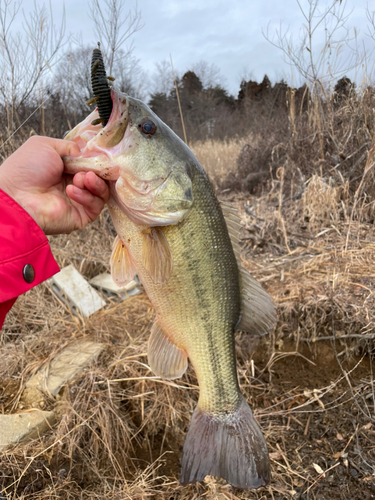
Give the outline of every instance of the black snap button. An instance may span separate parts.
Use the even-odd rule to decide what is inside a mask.
[[[35,277],[35,272],[34,267],[30,264],[28,264],[24,266],[23,271],[23,277],[26,282],[30,284],[31,283],[32,283]]]

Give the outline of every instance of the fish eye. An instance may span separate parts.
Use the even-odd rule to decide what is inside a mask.
[[[156,129],[156,125],[151,120],[147,119],[145,120],[143,120],[139,125],[139,126],[144,134],[148,135],[152,135],[155,133]]]

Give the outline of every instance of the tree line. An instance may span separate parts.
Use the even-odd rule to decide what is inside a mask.
[[[219,68],[202,61],[193,65],[180,76],[173,74],[170,62],[161,61],[152,76],[146,75],[139,60],[134,57],[132,35],[143,27],[140,11],[136,8],[126,11],[126,0],[90,0],[90,12],[96,37],[100,42],[108,73],[116,79],[115,84],[123,92],[148,101],[151,109],[180,136],[184,137],[182,119],[185,123],[187,142],[206,138],[221,139],[235,136],[245,137],[252,133],[270,134],[271,130],[280,130],[280,136],[292,126],[295,115],[301,116],[314,103],[321,129],[326,127],[324,110],[328,102],[342,103],[345,96],[358,94],[355,86],[344,73],[363,62],[363,55],[356,50],[343,66],[333,64],[340,57],[334,55],[334,48],[341,49],[343,41],[350,42],[349,28],[344,32],[346,38],[335,37],[339,30],[347,27],[348,19],[343,5],[335,0],[331,0],[323,10],[317,10],[320,0],[309,0],[306,12],[299,3],[304,19],[308,19],[308,35],[296,44],[288,32],[277,32],[276,40],[269,39],[285,56],[297,70],[305,83],[298,88],[291,88],[284,79],[272,84],[266,74],[261,83],[244,77],[236,95],[229,95],[223,83]],[[9,139],[16,130],[21,141],[34,133],[61,137],[93,109],[85,104],[91,98],[90,78],[90,60],[93,47],[66,36],[64,16],[59,26],[54,25],[52,13],[36,2],[30,15],[24,18],[24,32],[16,32],[12,29],[14,21],[21,15],[21,0],[0,0],[0,44],[2,51],[0,62],[0,112],[2,120],[0,139],[3,145],[1,154],[4,158],[13,146]],[[313,43],[320,25],[325,25],[324,49],[317,50],[317,45]],[[369,34],[374,39],[375,28],[374,13],[368,10]]]

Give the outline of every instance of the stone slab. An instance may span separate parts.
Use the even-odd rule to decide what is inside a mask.
[[[10,445],[16,443],[29,441],[45,433],[55,421],[55,417],[54,412],[38,410],[33,410],[25,412],[7,415],[0,415],[0,451]]]
[[[104,345],[91,340],[80,340],[69,345],[55,356],[48,364],[44,366],[27,382],[26,387],[34,387],[52,396],[56,396],[64,385],[71,381],[101,353],[104,348]]]
[[[49,280],[52,290],[63,302],[69,306],[73,313],[82,315],[88,317],[96,312],[106,305],[105,301],[100,296],[97,292],[71,264],[63,269]]]

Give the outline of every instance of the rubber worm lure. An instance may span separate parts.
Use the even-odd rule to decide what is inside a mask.
[[[89,102],[91,103],[97,101],[97,106],[99,115],[99,119],[96,120],[91,124],[96,125],[100,123],[105,127],[110,117],[112,110],[112,103],[109,85],[100,48],[95,48],[93,51],[91,63],[91,81],[94,98]]]

